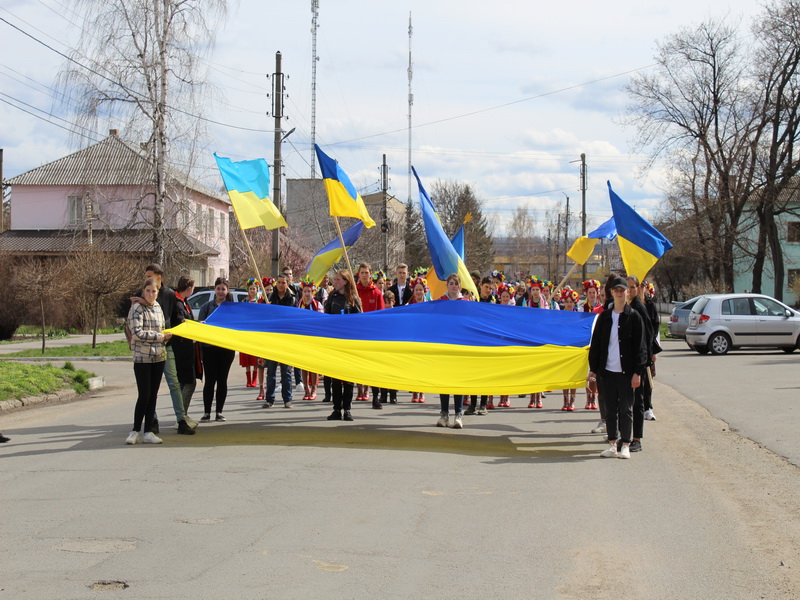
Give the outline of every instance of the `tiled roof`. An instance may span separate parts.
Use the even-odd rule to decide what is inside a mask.
[[[152,181],[147,152],[137,145],[125,141],[113,133],[103,140],[84,149],[6,180],[7,185],[13,185],[124,186],[138,186]],[[167,167],[168,184],[188,188],[200,193],[229,203],[227,196],[216,193],[172,167]]]
[[[8,230],[0,234],[0,251],[10,252],[18,254],[63,254],[87,249],[87,231],[30,230]],[[147,229],[128,229],[116,231],[98,230],[93,231],[93,249],[103,252],[116,252],[134,254],[152,254],[154,250],[152,231]],[[165,247],[166,251],[192,256],[218,256],[220,252],[176,230],[165,230],[164,235],[166,240]]]

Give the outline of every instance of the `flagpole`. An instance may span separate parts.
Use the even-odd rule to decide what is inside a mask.
[[[558,285],[553,292],[554,295],[559,291],[567,280],[577,268],[580,265],[576,261]]]
[[[246,234],[246,231],[240,227],[248,254],[253,264],[254,269],[257,277],[258,282],[258,286],[261,288],[264,299],[265,297],[265,302],[269,302],[266,296],[266,291],[254,256]]]
[[[336,228],[338,237],[344,254],[348,269],[355,279],[355,274],[354,274],[350,263],[349,256],[347,252],[347,248],[344,241],[342,231],[337,216],[333,216]]]

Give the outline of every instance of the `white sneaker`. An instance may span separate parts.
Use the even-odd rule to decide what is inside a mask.
[[[145,432],[142,438],[142,443],[153,444],[161,444],[162,440],[151,432]]]
[[[613,458],[620,457],[616,447],[616,442],[609,446],[605,451],[601,452],[600,456],[606,458]]]
[[[623,444],[618,454],[618,458],[623,459],[629,459],[631,455],[630,452],[630,448],[629,444]]]
[[[140,435],[138,431],[131,431],[129,435],[127,437],[125,441],[126,444],[132,445],[140,442]]]
[[[592,433],[606,433],[607,431],[606,425],[605,421],[601,420],[594,429],[591,430]]]
[[[652,409],[647,409],[644,413],[644,419],[647,420],[655,421],[657,419],[656,418]]]
[[[437,427],[445,427],[445,428],[449,426],[449,415],[446,413],[442,412],[436,424]]]
[[[453,425],[454,430],[455,429],[463,429],[463,423],[462,414],[458,413],[455,417]]]
[[[184,421],[185,419],[186,424],[193,429],[195,429],[198,427],[198,423],[186,415]]]

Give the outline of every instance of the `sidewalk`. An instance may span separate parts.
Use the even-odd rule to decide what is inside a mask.
[[[92,343],[92,334],[80,334],[58,339],[48,339],[46,342],[46,348],[52,348],[88,344]],[[41,349],[41,337],[30,341],[4,344],[0,345],[0,355],[12,353],[24,350],[35,349]],[[97,343],[121,340],[125,337],[123,333],[115,333],[113,334],[98,334],[96,339]]]

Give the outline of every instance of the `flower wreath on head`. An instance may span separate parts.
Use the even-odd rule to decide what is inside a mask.
[[[589,290],[590,288],[594,288],[595,290],[599,291],[601,285],[599,281],[595,279],[590,279],[582,283],[585,292]]]
[[[419,267],[414,270],[413,275],[414,279],[423,278],[427,277],[428,269],[424,267]]]
[[[547,280],[543,280],[543,284],[547,287],[549,291],[552,291],[554,287],[554,283],[551,281]]]
[[[274,286],[275,282],[275,279],[271,277],[263,277],[262,279],[262,283],[263,287],[272,286]]]
[[[497,295],[500,296],[503,292],[507,292],[511,296],[513,297],[515,289],[512,285],[508,284],[500,283],[497,288]]]
[[[302,289],[303,288],[311,288],[313,292],[314,291],[315,291],[317,286],[316,285],[314,281],[309,278],[311,277],[305,277],[299,282]]]
[[[372,278],[373,282],[377,282],[380,279],[384,279],[384,281],[386,280],[386,276],[384,272],[381,270],[377,270],[372,274]]]
[[[561,290],[560,294],[560,298],[562,302],[566,301],[566,300],[571,298],[574,303],[577,303],[579,296],[578,292],[573,290],[568,286]]]
[[[411,286],[412,290],[416,287],[417,284],[422,284],[425,292],[429,291],[428,285],[426,279],[422,277],[417,277],[411,282]]]
[[[645,280],[642,283],[646,291],[646,292],[651,299],[655,297],[655,288],[653,284]]]
[[[252,285],[258,285],[258,279],[254,277],[250,277],[246,282],[245,287],[248,288]]]
[[[537,288],[541,289],[545,285],[546,281],[542,280],[535,276],[530,276],[527,280],[528,288]]]
[[[491,277],[494,279],[499,279],[501,283],[504,282],[505,278],[504,272],[500,270],[493,270],[491,273]]]

